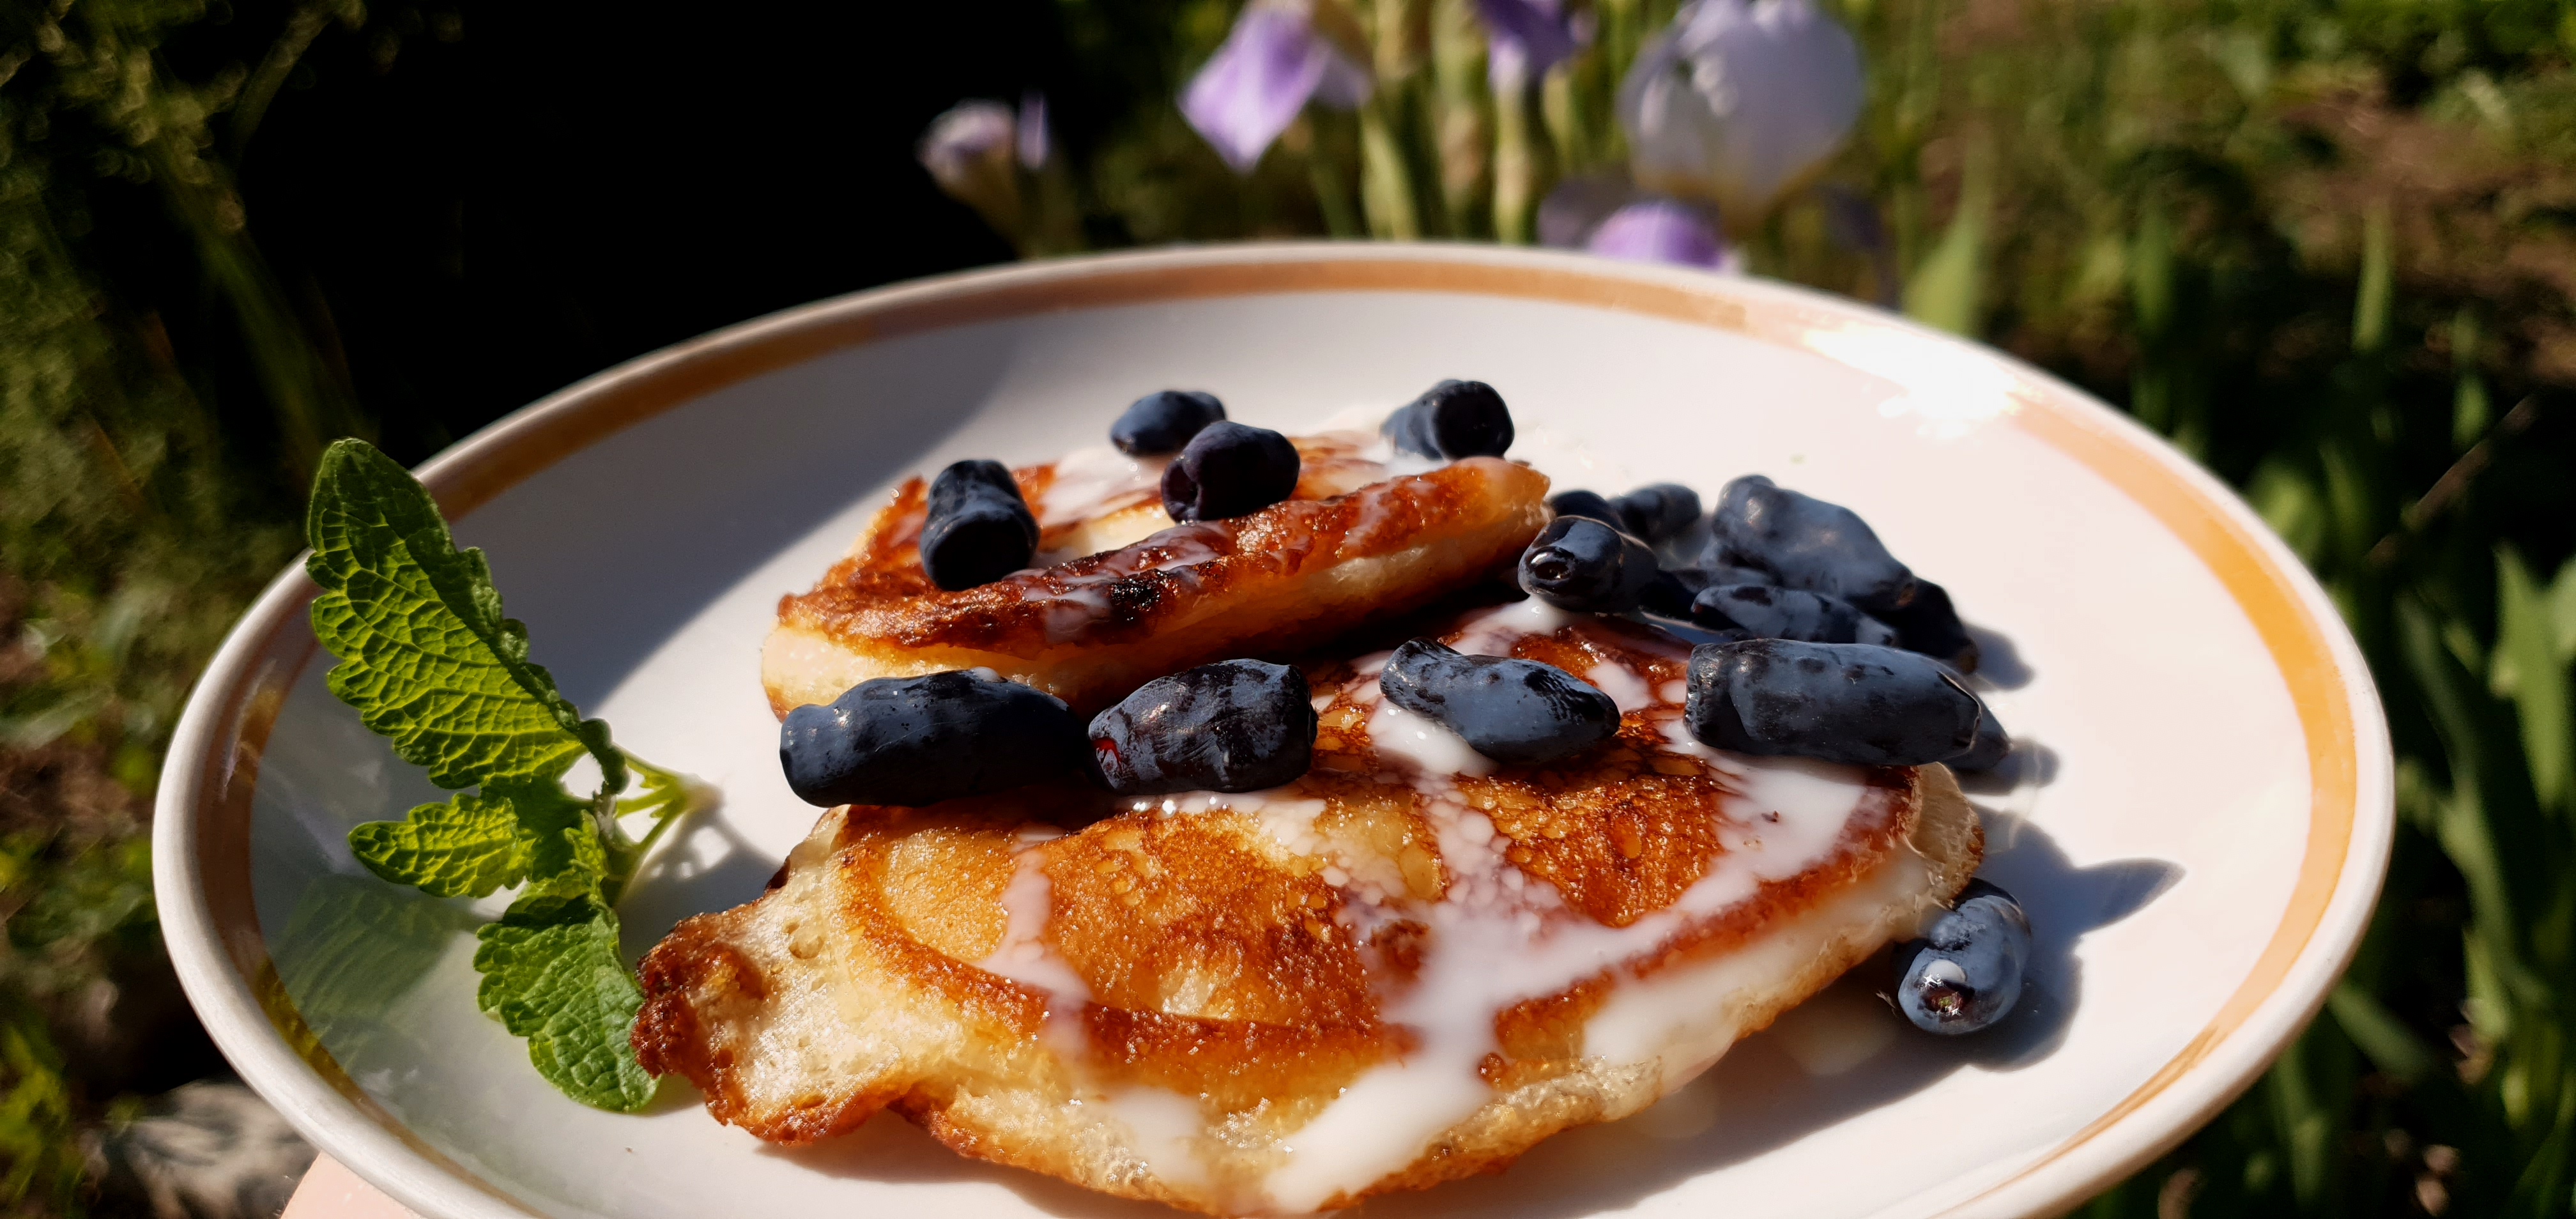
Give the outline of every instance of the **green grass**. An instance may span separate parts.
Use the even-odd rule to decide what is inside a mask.
[[[2123,406],[2239,487],[2329,587],[2375,670],[2401,760],[2397,856],[2367,942],[2327,1011],[2260,1084],[2182,1147],[2091,1205],[2108,1215],[2567,1215],[2576,1200],[2576,737],[2569,692],[2576,620],[2576,4],[2535,0],[1844,0],[1873,74],[1863,129],[1826,179],[1873,202],[1889,236],[1883,250],[1844,245],[1816,195],[1788,200],[1748,244],[1756,270],[1907,308],[2022,355]],[[157,948],[140,833],[171,716],[228,619],[292,551],[297,490],[323,437],[386,425],[354,402],[246,223],[234,158],[317,29],[363,19],[336,6],[246,2],[216,11],[179,0],[83,0],[0,9],[0,903],[0,1205],[28,1214],[96,1206],[76,1142],[119,1109],[131,1075],[88,1053],[76,996],[150,977]],[[1466,0],[1354,0],[1362,24],[1414,33],[1380,57],[1387,83],[1361,115],[1312,115],[1245,181],[1233,177],[1179,121],[1168,100],[1231,20],[1226,0],[1058,0],[1080,226],[1095,245],[1343,232],[1481,239],[1523,231],[1519,199],[1565,174],[1615,168],[1623,154],[1606,105],[1626,55],[1670,13],[1662,0],[1596,0],[1596,45],[1510,114],[1488,95]],[[178,271],[228,337],[174,347],[159,318],[113,292],[116,241],[183,252]],[[170,51],[221,24],[238,55]],[[96,207],[115,190],[154,200],[143,212]]]

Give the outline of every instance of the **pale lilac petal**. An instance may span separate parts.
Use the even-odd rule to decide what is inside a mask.
[[[1314,101],[1341,110],[1354,110],[1367,101],[1373,91],[1374,79],[1370,69],[1340,52],[1331,41],[1318,37],[1317,42],[1323,53],[1325,69],[1314,95]]]
[[[1186,120],[1239,173],[1248,173],[1314,95],[1329,70],[1330,53],[1302,13],[1257,2],[1243,11],[1225,42],[1185,89],[1179,105]]]
[[[1545,247],[1581,249],[1594,231],[1613,213],[1640,197],[1634,186],[1622,180],[1589,176],[1566,178],[1556,185],[1540,205],[1536,224],[1539,243]]]
[[[1015,141],[1015,121],[1011,107],[997,101],[973,99],[961,102],[934,119],[917,146],[917,157],[937,182],[954,193],[959,186],[984,170],[996,157],[1008,157]]]
[[[1047,102],[1043,92],[1032,90],[1023,94],[1017,118],[1016,149],[1019,162],[1023,167],[1035,171],[1045,165],[1051,153]]]
[[[1634,203],[1615,211],[1596,229],[1586,244],[1588,252],[1616,259],[1702,267],[1713,269],[1730,269],[1730,251],[1711,223],[1699,211],[1678,203],[1660,200]]]
[[[1561,0],[1477,0],[1476,9],[1489,33],[1489,72],[1498,87],[1534,80],[1556,64],[1574,55],[1579,43],[1575,31],[1562,10]]]
[[[1866,86],[1857,44],[1846,29],[1808,0],[1691,0],[1667,31],[1642,48],[1621,89],[1617,113],[1631,145],[1631,170],[1639,184],[1660,192],[1712,199],[1729,214],[1748,221],[1764,215],[1783,193],[1817,173],[1847,139],[1861,109]]]

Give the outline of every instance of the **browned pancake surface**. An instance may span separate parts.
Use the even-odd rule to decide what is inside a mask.
[[[788,862],[782,887],[752,905],[687,921],[643,963],[648,1000],[635,1039],[647,1068],[691,1078],[716,1116],[779,1143],[808,1143],[893,1106],[965,1153],[1034,1168],[1097,1188],[1218,1213],[1243,1210],[1298,1129],[1371,1068],[1417,1052],[1417,1030],[1386,1019],[1439,941],[1427,913],[1483,861],[1443,854],[1434,798],[1483,813],[1508,870],[1562,898],[1546,917],[1622,928],[1671,907],[1725,856],[1733,784],[1713,755],[1674,743],[1684,647],[1651,627],[1590,619],[1512,640],[1508,651],[1581,673],[1616,665],[1657,695],[1625,716],[1616,741],[1545,768],[1504,769],[1480,778],[1419,777],[1378,751],[1367,730],[1376,680],[1345,662],[1309,666],[1325,704],[1314,771],[1266,800],[1322,803],[1294,850],[1252,810],[1212,807],[1207,797],[1118,802],[1087,792],[1031,790],[924,810],[836,809]],[[1740,1035],[1829,981],[1921,906],[1950,897],[1975,866],[1975,827],[1943,771],[1867,771],[1833,846],[1797,873],[1644,942],[1620,965],[1493,1012],[1494,1048],[1477,1072],[1498,1098],[1401,1170],[1337,1200],[1495,1169],[1556,1129],[1630,1112],[1668,1085],[1584,1055],[1585,1024],[1621,990],[1683,975],[1829,916],[1849,921],[1741,1013]],[[1074,1103],[1142,1086],[1196,1099],[1205,1175],[1162,1171]],[[1026,956],[1068,972],[1074,999],[1014,963]],[[1885,888],[1890,910],[1835,914]]]

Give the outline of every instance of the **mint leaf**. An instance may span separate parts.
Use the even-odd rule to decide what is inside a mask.
[[[450,789],[505,778],[555,779],[586,751],[598,761],[609,791],[626,786],[625,758],[611,743],[605,722],[583,719],[542,667],[529,663],[525,627],[504,615],[482,552],[457,549],[428,492],[403,468],[363,441],[342,440],[323,455],[307,517],[310,575],[324,589],[310,611],[317,638],[342,662],[328,674],[329,687],[406,760],[429,770],[432,782]]]
[[[619,955],[617,919],[595,893],[563,894],[539,892],[523,896],[498,920],[481,928],[474,966],[483,975],[477,1002],[515,1035],[526,1038],[531,1061],[541,1075],[573,1098],[602,1109],[633,1113],[650,1102],[656,1082],[636,1061],[629,1039],[643,994]]]
[[[506,796],[461,794],[449,802],[425,804],[412,809],[404,821],[364,822],[348,836],[354,855],[380,878],[418,887],[438,897],[481,897],[526,878],[531,855],[532,836],[522,830],[518,812]]]
[[[369,822],[350,832],[352,852],[377,876],[442,897],[483,897],[511,884],[524,886],[505,915],[478,931],[479,1004],[522,1038],[539,1073],[577,1101],[630,1112],[649,1102],[655,1083],[636,1062],[629,1040],[642,993],[620,957],[614,903],[661,835],[690,811],[716,802],[716,792],[691,778],[631,758],[613,744],[605,722],[583,719],[546,670],[530,662],[526,629],[506,616],[481,551],[458,550],[430,495],[409,473],[364,442],[343,439],[324,453],[308,514],[309,572],[323,590],[311,609],[315,634],[342,662],[327,675],[330,689],[440,786],[482,790],[413,809],[403,821]],[[565,791],[562,778],[585,752],[601,766],[602,786],[587,799]],[[639,842],[618,823],[629,814],[650,816],[654,826]],[[640,793],[621,802],[631,770],[644,778]]]

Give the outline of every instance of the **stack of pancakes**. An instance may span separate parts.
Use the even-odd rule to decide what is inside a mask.
[[[757,902],[684,922],[646,958],[636,1047],[648,1069],[688,1077],[717,1117],[780,1144],[809,1144],[894,1108],[960,1152],[1210,1214],[1302,1213],[1502,1167],[1551,1133],[1641,1110],[1956,896],[1982,851],[1977,819],[1942,766],[1871,769],[1729,755],[1695,741],[1681,722],[1688,644],[1650,625],[1515,602],[1454,609],[1492,590],[1547,519],[1547,479],[1520,463],[1477,457],[1409,473],[1361,433],[1300,439],[1305,469],[1295,498],[1234,520],[1173,525],[1151,492],[1159,463],[1088,454],[1014,472],[1040,523],[1042,568],[961,592],[937,590],[919,570],[923,485],[909,482],[813,591],[784,599],[763,667],[774,708],[829,701],[866,679],[984,666],[1094,711],[1154,677],[1233,656],[1292,659],[1307,671],[1322,724],[1309,774],[1271,792],[1122,798],[1072,783],[917,808],[830,809]],[[1610,693],[1624,714],[1616,740],[1543,768],[1502,767],[1378,696],[1384,649],[1408,633],[1556,665]]]

